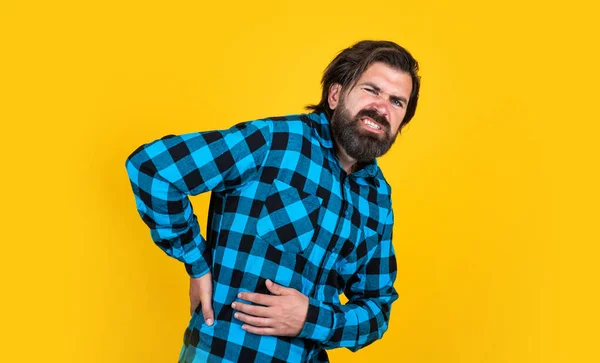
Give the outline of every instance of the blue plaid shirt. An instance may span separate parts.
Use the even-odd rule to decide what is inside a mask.
[[[179,362],[306,362],[327,362],[326,348],[346,347],[354,351],[379,339],[387,329],[391,306],[398,296],[393,286],[396,274],[396,263],[392,241],[393,217],[390,186],[385,180],[375,160],[349,175],[343,170],[334,150],[327,117],[323,114],[310,113],[243,122],[225,130],[169,135],[139,147],[127,158],[126,165],[139,214],[150,229],[152,240],[167,254],[183,262],[190,276],[197,277],[212,271],[215,321],[211,327],[206,325],[198,307],[185,333]],[[237,300],[237,293],[245,291],[267,293],[265,279],[297,290],[309,297],[309,306],[305,325],[297,337],[262,336],[243,331],[241,322],[234,318],[231,303]],[[188,196],[212,191],[208,226],[204,240]],[[343,292],[349,301],[342,305],[339,296]]]

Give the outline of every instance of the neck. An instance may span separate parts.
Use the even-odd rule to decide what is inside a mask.
[[[357,162],[354,158],[350,157],[340,146],[336,144],[335,146],[336,152],[336,154],[338,158],[339,159],[343,169],[345,170],[347,174],[351,174]]]

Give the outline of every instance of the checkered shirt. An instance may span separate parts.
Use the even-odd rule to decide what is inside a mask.
[[[125,160],[139,215],[149,228],[152,240],[168,255],[184,263],[189,276],[198,277],[212,271],[215,320],[212,326],[205,325],[199,307],[194,313],[185,332],[179,362],[328,362],[326,349],[345,347],[354,351],[380,339],[387,328],[391,306],[398,296],[393,286],[396,275],[396,261],[392,243],[393,213],[391,205],[391,190],[375,160],[349,175],[343,170],[334,149],[326,114],[310,113],[268,118],[240,123],[226,130],[169,135],[139,147]],[[241,322],[234,318],[231,306],[239,292],[269,293],[265,285],[266,278],[309,296],[309,306],[305,324],[297,337],[262,336],[243,331]],[[188,196],[212,191],[206,238],[201,235],[199,225]],[[342,305],[339,297],[343,292],[349,301]]]

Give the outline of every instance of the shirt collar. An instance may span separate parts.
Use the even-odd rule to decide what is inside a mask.
[[[333,141],[330,127],[330,123],[325,113],[313,113],[308,113],[308,117],[312,120],[313,133],[323,147],[330,149],[334,152]],[[362,164],[360,169],[351,174],[357,177],[362,177],[366,178],[370,177],[374,179],[375,184],[378,185],[379,183],[376,178],[380,170],[378,164],[377,159],[373,159],[372,161]]]
[[[333,141],[330,128],[330,124],[325,113],[313,113],[308,113],[308,117],[312,120],[312,127],[313,133],[317,139],[318,139],[322,146],[329,149],[333,149]]]

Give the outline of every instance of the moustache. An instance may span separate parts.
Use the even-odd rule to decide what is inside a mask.
[[[379,114],[376,110],[372,109],[364,109],[360,111],[356,114],[355,120],[358,122],[360,118],[367,117],[368,117],[372,119],[378,123],[384,128],[388,131],[389,131],[391,126],[390,125],[385,116]]]

